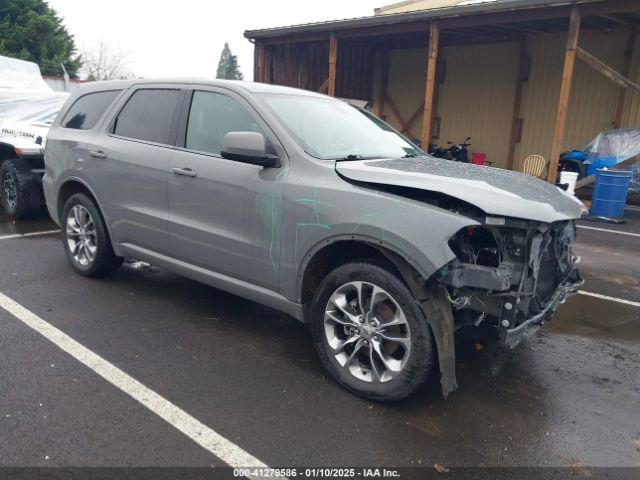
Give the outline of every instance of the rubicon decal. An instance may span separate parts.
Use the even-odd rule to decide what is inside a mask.
[[[24,131],[14,130],[4,128],[3,127],[1,131],[3,135],[9,135],[17,137],[28,138],[34,138],[37,136],[33,133],[28,132]]]

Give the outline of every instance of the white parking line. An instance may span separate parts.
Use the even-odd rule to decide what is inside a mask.
[[[268,468],[265,464],[242,449],[161,396],[67,335],[10,298],[0,292],[0,307],[46,338],[67,353],[99,375],[116,387],[127,394],[191,439],[233,468],[255,467],[260,468]]]
[[[13,239],[18,238],[38,236],[44,235],[48,235],[58,233],[61,231],[59,230],[49,230],[47,231],[33,232],[21,234],[12,234],[1,236],[0,235],[0,240]]]
[[[620,231],[608,229],[593,227],[585,226],[581,225],[577,225],[577,228],[604,232],[617,234],[624,235],[632,236],[636,237],[640,237],[640,234],[636,233]]]
[[[587,296],[589,296],[601,299],[615,302],[633,306],[640,307],[640,302],[636,302],[632,301],[609,296],[581,290],[577,293]]]

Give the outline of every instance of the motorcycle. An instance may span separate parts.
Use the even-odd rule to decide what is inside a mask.
[[[435,157],[467,163],[469,163],[469,159],[468,148],[471,144],[467,142],[472,138],[468,136],[461,144],[455,144],[450,141],[446,143],[451,146],[447,148],[440,147],[435,144],[429,144],[428,151],[429,154]]]

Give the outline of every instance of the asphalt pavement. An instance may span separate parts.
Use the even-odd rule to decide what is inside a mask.
[[[549,466],[582,469],[594,466],[640,467],[640,211],[629,210],[626,225],[580,222],[577,246],[587,293],[571,297],[551,321],[513,350],[505,350],[484,341],[481,334],[471,330],[461,337],[457,345],[459,389],[443,400],[436,381],[406,401],[387,406],[366,401],[345,392],[327,376],[315,354],[308,327],[280,313],[149,265],[129,262],[108,279],[87,279],[73,273],[64,255],[58,233],[47,233],[57,228],[45,215],[15,223],[0,214],[0,293],[7,296],[199,422],[269,466],[446,466]],[[0,466],[212,466],[226,463],[184,433],[0,307]],[[627,235],[593,228],[638,234]]]

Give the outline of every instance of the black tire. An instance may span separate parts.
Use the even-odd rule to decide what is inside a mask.
[[[43,196],[41,186],[35,174],[31,172],[30,166],[25,160],[17,158],[10,158],[5,160],[0,168],[0,194],[2,206],[7,214],[12,218],[19,219],[41,208],[43,204]],[[10,196],[7,189],[10,184],[11,191]]]
[[[418,303],[405,284],[393,273],[393,269],[373,261],[363,261],[344,265],[329,273],[320,284],[313,299],[311,309],[311,327],[315,346],[324,365],[336,381],[351,392],[368,399],[381,402],[398,401],[408,396],[420,388],[427,380],[434,369],[436,353],[432,332]],[[335,352],[329,344],[325,330],[325,310],[331,297],[336,290],[351,282],[366,282],[382,288],[393,298],[404,314],[410,335],[410,350],[404,366],[396,376],[384,382],[372,383],[357,378],[336,359]]]
[[[83,193],[78,193],[71,196],[66,202],[62,211],[61,224],[63,243],[64,249],[68,259],[75,271],[84,276],[95,277],[106,276],[119,268],[124,258],[116,256],[113,250],[108,232],[105,226],[102,216],[93,200]],[[68,228],[69,215],[71,211],[75,206],[81,206],[89,212],[95,228],[96,250],[95,256],[92,261],[85,265],[76,260],[70,248],[69,241]]]

